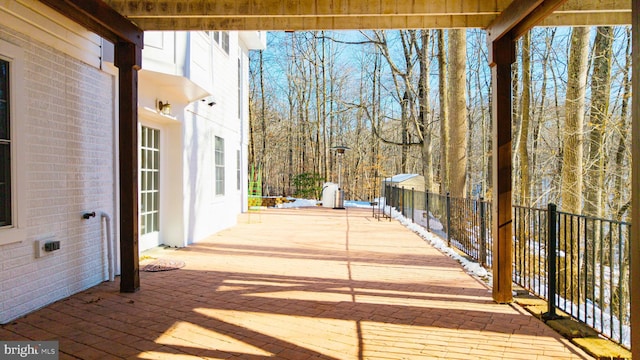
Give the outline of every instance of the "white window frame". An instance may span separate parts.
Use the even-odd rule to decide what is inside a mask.
[[[239,50],[238,63],[238,72],[237,76],[238,88],[238,119],[242,121],[243,113],[244,100],[243,77],[243,66],[242,51]]]
[[[229,55],[230,47],[230,36],[229,31],[214,31],[213,34],[213,39],[226,54]]]
[[[214,194],[217,196],[224,196],[225,194],[226,181],[225,174],[225,143],[224,138],[218,136],[214,136],[214,162],[215,170],[214,174],[215,184]],[[220,140],[222,147],[220,150],[218,147],[218,140]],[[220,153],[221,162],[218,161],[218,153]],[[221,184],[221,186],[218,185]]]
[[[160,218],[161,177],[160,173],[162,170],[161,162],[162,140],[161,141],[162,132],[158,128],[141,124],[140,129],[140,144],[139,148],[140,154],[139,179],[140,183],[139,187],[140,191],[140,217],[139,221],[140,227],[139,231],[141,236],[156,232],[160,232]],[[158,176],[157,190],[153,190],[146,189],[146,185],[143,181],[143,172],[147,172],[147,176],[157,172]],[[153,193],[152,198],[155,198],[157,209],[151,209],[143,212],[142,205],[142,197],[149,193]],[[155,158],[151,160],[157,168],[151,169],[147,167],[142,161],[142,153],[147,151],[147,159],[149,153],[158,154],[156,163]],[[150,146],[143,137],[145,128],[149,131],[157,134],[157,144],[151,144],[157,146]],[[154,226],[150,232],[146,227],[143,234],[143,224],[148,225],[145,218],[148,214],[154,216],[154,213],[157,219],[151,222]],[[154,183],[156,181],[150,180]]]
[[[26,192],[25,186],[26,182],[25,175],[26,156],[23,143],[25,137],[24,128],[26,109],[26,102],[24,72],[24,50],[18,47],[0,39],[0,59],[9,62],[9,109],[11,144],[11,190],[12,224],[0,228],[0,246],[13,243],[22,242],[26,237]]]
[[[239,191],[241,190],[242,174],[241,170],[242,166],[241,155],[241,150],[237,150],[236,153],[236,172],[237,190]]]
[[[225,31],[221,32],[221,45],[226,54],[229,54],[230,50],[230,35],[229,31]]]

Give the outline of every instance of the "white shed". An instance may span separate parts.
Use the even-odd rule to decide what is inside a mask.
[[[383,186],[388,185],[400,187],[403,187],[408,190],[411,190],[412,188],[417,191],[425,191],[425,183],[424,176],[417,174],[398,174],[388,178],[385,178]]]

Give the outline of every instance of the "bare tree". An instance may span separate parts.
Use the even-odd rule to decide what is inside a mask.
[[[400,172],[407,173],[409,169],[409,152],[411,147],[423,144],[417,133],[421,125],[418,120],[416,100],[418,99],[418,90],[413,80],[415,75],[414,69],[416,64],[414,50],[417,48],[415,30],[398,31],[402,63],[397,63],[395,54],[392,50],[385,31],[375,31],[370,34],[364,33],[368,41],[376,45],[389,67],[395,96],[400,106],[400,117],[399,122],[400,140],[392,140],[383,136],[380,131],[374,132],[384,143],[399,146],[401,150],[400,165]]]
[[[522,44],[522,70],[521,74],[522,82],[522,94],[520,98],[521,103],[520,108],[520,120],[519,128],[516,139],[516,152],[518,157],[519,183],[519,197],[520,201],[523,206],[530,206],[530,185],[529,166],[528,143],[531,112],[531,57],[530,53],[531,33],[527,32],[523,37]]]
[[[430,30],[421,30],[421,46],[417,51],[418,56],[420,63],[419,88],[419,135],[422,142],[422,172],[425,179],[425,189],[432,192],[433,186],[433,170],[432,127],[429,118],[430,107],[429,80],[430,56],[429,52],[430,38]]]
[[[449,128],[450,138],[450,146],[449,151],[451,164],[450,165],[450,191],[453,196],[462,197],[466,195],[467,143],[467,134],[468,124],[466,100],[466,31],[458,29],[449,30],[449,59],[450,63],[449,72],[449,103],[450,111],[449,115],[451,119]]]
[[[603,202],[603,191],[605,183],[605,166],[604,135],[609,116],[609,103],[611,83],[613,28],[608,26],[606,27],[597,27],[594,43],[593,62],[593,67],[591,79],[591,100],[589,128],[589,137],[587,143],[588,150],[586,162],[585,201],[584,214],[601,217],[604,211]]]
[[[444,30],[437,30],[438,44],[438,54],[439,84],[439,99],[440,109],[439,113],[440,125],[440,193],[444,194],[449,191],[450,187],[449,170],[449,112],[448,89],[448,69]]]
[[[582,209],[582,180],[583,130],[585,107],[586,84],[588,63],[589,45],[589,27],[577,27],[572,30],[567,89],[565,107],[564,146],[564,158],[561,176],[561,203],[563,211],[579,214]]]
[[[580,214],[582,205],[582,180],[583,128],[585,108],[585,98],[589,48],[589,27],[577,27],[572,30],[568,70],[568,77],[565,107],[564,144],[564,156],[561,177],[561,191],[562,211],[571,213]],[[573,298],[577,298],[578,294],[577,287],[569,287],[566,281],[573,279],[577,280],[579,271],[578,254],[579,242],[573,235],[577,233],[577,223],[562,221],[561,226],[559,246],[564,253],[570,255],[570,263],[559,261],[559,288],[569,288]]]
[[[546,191],[542,186],[542,182],[546,180],[544,170],[547,159],[540,154],[540,144],[545,142],[545,135],[544,126],[546,121],[547,93],[547,86],[549,59],[553,46],[556,30],[555,28],[544,29],[544,48],[540,62],[541,83],[539,94],[534,102],[537,102],[533,126],[531,160],[531,167],[533,171],[531,179],[532,187],[534,189],[531,193],[533,198],[530,206],[535,206],[540,201],[545,198]]]

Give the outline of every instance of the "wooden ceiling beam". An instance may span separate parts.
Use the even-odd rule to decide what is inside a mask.
[[[520,23],[539,6],[543,3],[543,0],[515,0],[486,28],[487,34],[487,41],[491,43],[495,42],[507,34],[516,26]]]
[[[554,12],[537,25],[540,26],[564,26],[567,24],[571,24],[571,26],[605,26],[630,25],[632,21],[632,17],[631,10],[627,11],[595,12]]]
[[[143,31],[104,2],[100,1],[72,0],[39,0],[43,3],[63,14],[75,22],[81,25],[100,36],[114,43],[121,41],[129,42],[141,48],[143,47]]]
[[[487,28],[492,34],[500,34],[520,24],[513,33],[519,35],[525,32],[534,24],[549,26],[578,25],[616,25],[629,24],[631,20],[631,6],[629,0],[533,0],[453,1],[447,0],[385,1],[370,2],[339,0],[222,0],[212,1],[190,0],[104,0],[117,12],[125,16],[143,30],[310,30],[332,29],[339,30],[375,29],[456,28]],[[545,15],[549,16],[541,22]]]
[[[486,28],[487,34],[487,42],[490,50],[492,49],[498,41],[504,37],[508,36],[511,41],[515,41],[527,31],[538,24],[564,3],[567,0],[515,0]],[[488,57],[489,64],[493,67],[494,63],[493,55],[495,51],[491,50]]]
[[[146,30],[189,31],[212,30],[260,30],[267,31],[290,30],[326,30],[391,29],[452,28],[484,28],[494,20],[495,16],[491,15],[459,16],[397,16],[375,17],[371,16],[329,17],[191,17],[137,18],[131,20],[140,28]],[[631,12],[618,12],[600,13],[583,12],[573,13],[551,14],[536,26],[564,26],[570,23],[572,26],[627,25],[631,23]]]
[[[545,0],[521,21],[514,26],[512,30],[512,38],[517,39],[523,35],[532,28],[537,25],[567,1],[568,0]]]
[[[155,17],[159,18],[172,17],[190,17],[194,18],[221,17],[235,18],[240,17],[311,16],[309,17],[364,16],[474,16],[491,15],[495,18],[510,6],[514,6],[510,0],[460,0],[456,1],[434,0],[399,1],[358,1],[336,0],[220,0],[212,1],[190,0],[103,0],[119,13],[131,19]],[[559,13],[590,13],[631,12],[631,0],[568,0],[557,9]],[[530,1],[514,1],[515,6],[529,6],[529,4],[541,2],[536,0]],[[570,22],[562,25],[572,25]]]
[[[495,0],[491,1],[481,0],[450,1],[440,0],[394,1],[358,1],[336,0],[221,0],[211,1],[189,0],[147,0],[143,1],[127,0],[105,0],[111,7],[120,13],[131,18],[179,16],[180,17],[204,17],[214,15],[234,17],[251,16],[368,16],[395,15],[436,15],[440,16],[492,14],[496,17],[505,6],[509,0]]]
[[[432,28],[481,28],[492,20],[494,15],[479,15],[475,16],[396,16],[374,17],[369,16],[331,17],[237,17],[230,18],[224,17],[189,18],[179,17],[155,18],[138,18],[133,20],[139,27],[148,30],[178,30],[187,31],[210,30],[261,30],[265,31],[278,30],[320,30],[324,29],[343,30],[374,29],[409,29]]]
[[[568,0],[556,11],[561,12],[601,12],[624,11],[631,13],[631,0]]]
[[[533,27],[541,23],[541,22],[568,1],[566,0],[515,0],[486,28],[487,34],[487,42],[493,42],[499,39],[503,36],[509,33],[514,41]]]

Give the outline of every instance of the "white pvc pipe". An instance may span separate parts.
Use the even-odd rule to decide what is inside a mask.
[[[111,218],[109,214],[101,211],[101,219],[104,219],[106,223],[106,242],[107,250],[108,272],[108,281],[114,281],[115,277],[115,245],[111,235]]]

